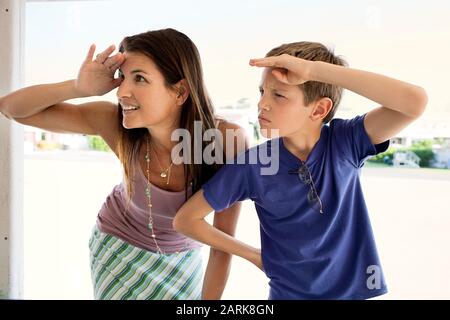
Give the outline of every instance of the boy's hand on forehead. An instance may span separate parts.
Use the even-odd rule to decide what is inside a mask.
[[[252,66],[273,68],[272,73],[276,79],[283,83],[290,85],[298,85],[306,82],[310,80],[310,75],[313,61],[306,60],[299,58],[287,54],[283,54],[279,56],[274,56],[263,58],[254,59],[250,59],[249,64]]]

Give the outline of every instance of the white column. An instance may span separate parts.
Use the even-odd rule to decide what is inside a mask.
[[[0,115],[0,298],[9,298],[18,299],[23,298],[23,131],[22,127]],[[24,47],[25,25],[25,0],[0,0],[0,96],[24,86]]]

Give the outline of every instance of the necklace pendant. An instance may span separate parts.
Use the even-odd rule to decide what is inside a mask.
[[[159,175],[163,178],[166,178],[167,177],[167,173],[165,172],[163,172]]]
[[[152,223],[148,223],[147,227],[148,227],[149,230],[152,230]]]

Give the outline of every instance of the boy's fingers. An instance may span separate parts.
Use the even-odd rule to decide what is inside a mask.
[[[287,80],[286,74],[283,69],[277,68],[278,69],[274,69],[271,71],[272,73],[278,81],[289,84]]]
[[[271,66],[271,65],[270,61],[266,61],[268,60],[263,58],[261,59],[250,59],[250,60],[249,64],[253,66],[264,67]]]
[[[281,67],[279,59],[276,59],[276,57],[267,57],[269,58],[251,59],[250,61],[250,65],[260,67]]]

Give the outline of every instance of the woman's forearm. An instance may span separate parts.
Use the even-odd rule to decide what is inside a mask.
[[[67,81],[56,83],[35,85],[20,89],[0,98],[0,112],[10,118],[25,118],[36,114],[57,103],[76,98],[82,97],[82,95],[76,91],[75,80],[67,80]]]
[[[227,282],[231,266],[232,255],[218,250],[211,247],[208,263],[205,273],[202,292],[202,299],[207,300],[217,300],[221,299],[225,286]]]

